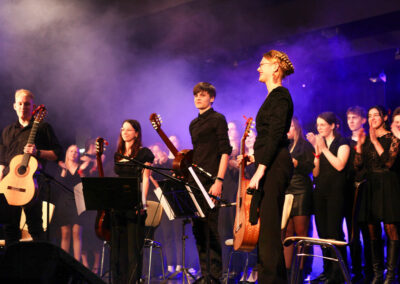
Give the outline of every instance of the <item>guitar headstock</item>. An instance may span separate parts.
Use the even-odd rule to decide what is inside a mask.
[[[152,113],[150,116],[150,120],[154,129],[157,130],[159,130],[161,128],[162,120],[160,115],[155,113]]]
[[[100,137],[99,136],[96,140],[96,154],[100,156],[104,153],[105,149],[105,145],[106,146],[108,145],[108,143],[104,138]]]
[[[40,123],[44,118],[47,114],[47,111],[44,105],[40,105],[34,110],[32,114],[34,118],[34,122],[36,123]]]
[[[248,136],[252,130],[252,127],[253,129],[255,123],[254,122],[252,117],[248,118],[245,117],[246,121],[245,125],[245,129],[242,139],[242,141],[246,141],[245,140]]]

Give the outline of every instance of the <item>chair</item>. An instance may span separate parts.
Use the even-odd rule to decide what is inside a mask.
[[[298,283],[298,279],[300,270],[301,257],[306,256],[314,257],[318,257],[332,261],[338,262],[339,266],[341,270],[346,283],[351,283],[351,278],[349,272],[340,252],[337,247],[343,247],[348,245],[353,242],[354,234],[354,225],[357,219],[358,214],[359,200],[358,196],[360,187],[365,181],[365,180],[355,183],[355,194],[353,203],[352,214],[352,224],[350,241],[348,242],[331,239],[323,239],[308,237],[297,236],[293,236],[286,238],[283,242],[286,247],[294,243],[295,243],[294,250],[296,252],[292,264],[292,270],[290,282],[293,284]],[[334,253],[334,257],[329,257],[310,254],[305,253],[307,248],[314,245],[320,245],[322,249],[330,249]]]
[[[283,230],[286,228],[288,220],[289,219],[294,197],[293,194],[286,194],[285,197],[283,209],[282,213],[281,226],[281,230]],[[229,277],[231,266],[232,258],[234,254],[245,254],[245,266],[243,270],[244,279],[247,279],[248,265],[249,255],[250,257],[251,253],[239,251],[236,251],[232,250],[230,254],[227,275],[225,281],[226,284],[229,282]],[[225,241],[225,245],[233,247],[233,239],[228,239]]]
[[[20,241],[23,242],[31,241],[33,240],[28,231],[28,226],[26,222],[26,218],[24,210],[22,210],[20,221],[21,238]],[[45,232],[47,229],[47,202],[43,200],[42,205],[42,210],[43,228]],[[49,222],[50,224],[53,215],[55,206],[51,203],[49,203]],[[4,247],[5,245],[5,240],[0,240],[0,247]]]
[[[157,202],[153,201],[147,201],[147,217],[145,221],[145,226],[153,230],[160,225],[163,210],[161,204]],[[145,238],[144,248],[150,248],[149,255],[149,261],[148,268],[147,283],[151,284],[150,283],[151,275],[151,268],[152,260],[153,248],[158,249],[160,253],[162,270],[163,280],[165,280],[164,263],[161,243],[156,241],[152,238]]]

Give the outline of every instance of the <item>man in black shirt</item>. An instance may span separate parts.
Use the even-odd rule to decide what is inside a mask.
[[[200,82],[193,89],[195,107],[200,111],[198,117],[192,121],[189,128],[193,146],[193,163],[211,173],[215,180],[199,175],[199,177],[204,186],[209,189],[208,193],[221,198],[223,181],[232,147],[230,146],[227,123],[225,117],[212,109],[212,104],[215,99],[216,93],[214,85],[204,82]],[[200,264],[203,276],[207,274],[209,283],[218,283],[222,275],[222,254],[218,231],[218,209],[215,208],[207,213],[206,218],[200,219],[201,218],[193,219],[193,233],[196,239],[196,243],[199,255]],[[207,271],[207,239],[209,239],[209,254],[210,260],[209,271]],[[205,282],[204,277],[198,283]]]
[[[363,130],[363,127],[367,120],[365,109],[359,106],[349,107],[346,113],[348,126],[352,132],[352,136],[348,138],[348,140],[350,147],[350,154],[346,168],[348,181],[346,193],[347,193],[345,207],[345,215],[349,239],[352,232],[352,228],[354,227],[353,241],[350,245],[351,265],[353,275],[352,282],[357,283],[361,282],[362,279],[365,278],[365,282],[370,282],[373,277],[370,246],[370,239],[367,225],[360,223],[353,224],[353,220],[352,216],[353,210],[353,203],[355,196],[355,182],[358,182],[363,179],[363,173],[359,172],[356,172],[354,165],[355,151],[355,147],[357,143],[359,132]],[[364,247],[364,258],[365,262],[364,277],[362,272],[362,259],[360,235],[360,230],[362,234]],[[362,191],[359,192],[358,200],[360,200],[360,195]],[[356,223],[359,220],[354,220]]]
[[[27,144],[33,123],[32,112],[34,108],[33,101],[34,97],[33,93],[27,90],[21,89],[16,91],[15,98],[14,109],[18,117],[18,121],[7,126],[2,132],[0,139],[0,182],[10,172],[9,165],[12,158],[19,154],[29,153],[37,158],[39,163],[39,168],[42,167],[47,160],[52,161],[56,160],[61,149],[57,139],[50,125],[43,122],[39,124],[34,144]],[[40,190],[43,186],[43,177],[35,175],[39,190],[39,198],[33,200],[24,207],[27,222],[30,234],[35,241],[43,239],[42,210],[42,191]],[[7,246],[18,241],[20,237],[20,231],[19,226],[22,207],[18,206],[8,206],[3,196],[1,196],[0,205],[7,207],[7,211],[11,217],[11,221],[5,225],[5,238]]]

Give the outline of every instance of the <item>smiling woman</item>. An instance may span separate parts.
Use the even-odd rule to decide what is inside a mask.
[[[400,187],[399,178],[394,165],[399,151],[400,140],[395,137],[387,128],[386,123],[388,119],[386,109],[380,106],[374,106],[369,109],[368,114],[368,120],[370,129],[368,138],[363,131],[359,135],[354,163],[357,169],[366,172],[365,176],[367,181],[367,185],[364,193],[362,196],[359,216],[360,222],[367,222],[371,241],[371,248],[372,264],[374,275],[373,283],[381,283],[383,280],[384,263],[383,254],[383,244],[381,228],[381,222],[383,222],[385,231],[388,239],[387,252],[387,271],[385,283],[394,283],[398,262],[400,244],[398,228],[396,224],[400,221],[400,208],[397,203],[400,198],[399,186]]]
[[[319,238],[340,240],[344,240],[344,234],[342,226],[342,222],[344,214],[346,175],[345,167],[350,153],[350,148],[346,139],[340,135],[337,129],[338,122],[336,115],[332,112],[324,112],[319,115],[317,119],[317,129],[319,134],[308,133],[307,138],[314,147],[315,153],[313,175],[315,179],[314,202],[315,220]],[[343,281],[338,264],[324,259],[324,271],[318,278],[326,278],[329,283],[342,283]],[[339,248],[344,259],[346,259],[346,248]],[[331,251],[323,250],[324,256],[328,257],[331,255]]]

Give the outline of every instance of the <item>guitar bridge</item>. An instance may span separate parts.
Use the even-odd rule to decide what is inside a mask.
[[[241,229],[242,225],[243,224],[239,224],[235,229],[235,233],[236,233]]]
[[[12,190],[20,192],[26,192],[26,189],[22,188],[19,188],[11,186],[7,186],[8,191],[9,190]]]

